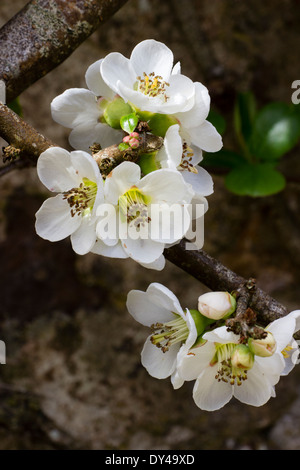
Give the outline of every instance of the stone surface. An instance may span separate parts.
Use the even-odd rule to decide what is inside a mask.
[[[68,240],[52,244],[37,237],[34,229],[35,213],[48,194],[39,182],[34,168],[8,174],[0,180],[0,262],[2,278],[0,316],[0,336],[7,346],[7,364],[0,366],[0,449],[185,449],[189,450],[244,449],[299,449],[299,371],[297,367],[275,387],[278,395],[261,408],[248,407],[234,400],[220,411],[209,413],[198,410],[191,399],[192,382],[174,392],[168,380],[159,381],[150,377],[140,364],[140,352],[148,330],[132,320],[125,308],[126,295],[130,289],[145,289],[152,281],[161,282],[174,291],[183,306],[196,307],[197,297],[208,289],[169,263],[160,273],[144,269],[131,261],[112,260],[91,255],[80,257],[73,254]],[[237,91],[250,89],[256,93],[260,104],[273,100],[290,101],[292,80],[298,79],[296,66],[299,47],[299,8],[290,0],[239,2],[235,0],[194,0],[162,2],[158,0],[130,0],[117,14],[83,44],[61,65],[22,94],[20,98],[25,120],[63,147],[68,148],[68,131],[52,121],[50,111],[51,100],[69,87],[85,87],[84,74],[90,64],[113,50],[128,55],[136,43],[150,37],[163,41],[174,51],[175,60],[181,60],[183,72],[195,80],[203,81],[210,91],[213,105],[228,119],[228,130],[224,140],[226,145],[234,143],[231,121],[234,98]],[[298,283],[300,269],[299,228],[299,146],[282,161],[282,167],[289,180],[287,188],[278,195],[262,199],[241,198],[227,193],[221,176],[214,175],[215,191],[209,199],[210,208],[205,219],[205,249],[244,277],[256,277],[260,286],[291,309],[298,308],[300,303]],[[0,6],[0,26],[28,2],[3,0]]]

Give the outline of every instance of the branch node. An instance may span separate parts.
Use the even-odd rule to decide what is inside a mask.
[[[234,333],[241,336],[241,342],[247,342],[248,338],[251,337],[255,339],[261,339],[266,337],[267,335],[266,331],[261,327],[256,324],[257,318],[257,314],[253,309],[249,307],[252,295],[255,291],[256,285],[255,279],[251,278],[237,288],[237,289],[234,293],[237,303],[235,318],[230,318],[225,321],[228,331],[232,331]]]

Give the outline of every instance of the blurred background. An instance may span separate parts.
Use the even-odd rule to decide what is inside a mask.
[[[185,383],[181,389],[174,391],[169,380],[157,380],[149,376],[140,363],[140,352],[148,331],[131,318],[125,307],[127,292],[132,289],[146,289],[152,281],[163,283],[175,293],[184,307],[196,308],[198,296],[209,289],[169,262],[162,272],[146,270],[130,260],[112,260],[94,255],[77,256],[72,250],[68,239],[54,244],[40,239],[34,229],[35,213],[48,194],[37,178],[35,168],[10,172],[0,180],[0,256],[1,275],[0,338],[6,343],[7,365],[0,365],[0,449],[183,449],[187,450],[248,449],[300,449],[300,366],[276,386],[277,397],[260,408],[249,407],[234,400],[221,410],[211,413],[198,410],[192,399],[192,383]],[[185,75],[206,85],[210,92],[213,108],[226,118],[227,130],[224,139],[225,145],[235,146],[232,129],[232,111],[237,93],[252,90],[261,106],[271,101],[291,102],[291,83],[300,78],[299,60],[300,42],[299,36],[300,4],[291,0],[260,1],[216,0],[129,0],[121,10],[86,41],[60,66],[32,86],[20,96],[24,119],[55,142],[69,150],[68,131],[51,120],[50,107],[53,98],[69,87],[85,87],[84,74],[89,65],[115,50],[129,57],[133,47],[142,40],[152,38],[163,42],[171,48]],[[299,281],[300,265],[300,148],[298,144],[282,161],[280,166],[288,182],[284,190],[276,195],[260,198],[235,196],[226,190],[222,175],[213,174],[216,191],[209,198],[210,209],[205,217],[205,250],[242,276],[256,278],[259,286],[292,310],[300,307]],[[0,27],[28,2],[24,0],[0,0]]]

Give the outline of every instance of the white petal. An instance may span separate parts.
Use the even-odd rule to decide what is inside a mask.
[[[208,332],[203,335],[203,339],[205,339],[212,342],[216,342],[224,344],[227,343],[239,343],[240,337],[241,336],[237,335],[230,331],[227,331],[227,327],[226,326],[222,326],[222,327],[217,328],[210,332]]]
[[[150,327],[153,324],[158,323],[156,322],[162,323],[170,321],[174,319],[174,314],[170,308],[162,303],[160,304],[161,294],[155,292],[155,288],[153,288],[154,294],[152,298],[151,294],[151,290],[147,289],[146,293],[138,290],[133,290],[128,293],[126,305],[129,312],[133,317],[137,321],[143,325]],[[168,300],[168,298],[162,300]]]
[[[174,66],[172,70],[172,75],[175,74],[181,73],[181,63],[179,62],[177,62]]]
[[[177,113],[176,116],[179,120],[182,126],[186,128],[195,127],[201,125],[208,115],[210,107],[210,97],[207,88],[199,82],[195,82],[195,101],[194,105],[191,110],[184,113]]]
[[[213,125],[208,121],[204,121],[202,125],[198,127],[194,127],[188,129],[192,143],[200,148],[205,151],[210,152],[217,152],[223,147],[222,138]]]
[[[95,223],[88,220],[84,217],[82,217],[82,223],[76,231],[71,234],[71,242],[73,250],[78,254],[81,255],[87,254],[92,249],[94,245],[96,240],[96,236]]]
[[[214,356],[215,352],[215,344],[208,342],[205,343],[197,346],[197,347],[190,349],[189,353],[185,355],[178,358],[178,370],[180,375],[183,379],[188,381],[193,380],[198,378],[205,368],[210,367],[209,365]]]
[[[97,182],[101,177],[100,171],[98,166],[96,162],[91,155],[86,152],[80,150],[72,151],[70,155],[71,161],[76,173],[82,181],[82,178],[87,178],[93,182]]]
[[[111,258],[117,258],[124,259],[128,258],[128,256],[125,252],[120,242],[115,244],[112,246],[107,245],[101,241],[102,240],[97,239],[93,247],[90,251],[95,254]]]
[[[171,108],[171,106],[175,106],[174,107],[173,113],[177,113],[181,111],[187,112],[194,106],[195,102],[195,85],[193,81],[189,78],[184,75],[180,74],[175,74],[170,76],[169,85],[166,90],[166,95],[169,97],[165,104],[167,108]],[[180,103],[181,101],[182,103],[182,107],[176,109],[176,103]],[[182,102],[182,98],[184,99],[184,102]]]
[[[292,315],[288,315],[272,322],[266,329],[272,333],[276,341],[277,347],[275,352],[281,352],[290,342],[295,331],[296,321],[295,317]]]
[[[213,180],[211,176],[203,167],[197,166],[196,168],[199,173],[195,173],[188,171],[183,171],[182,174],[183,177],[186,182],[191,185],[195,193],[199,196],[207,196],[213,193],[213,189],[214,185]]]
[[[90,153],[90,146],[96,143],[100,144],[102,148],[105,148],[122,141],[123,132],[112,128],[106,124],[96,122],[94,123],[86,123],[76,126],[71,132],[69,136],[69,140],[70,144],[73,148],[85,151]]]
[[[144,72],[148,75],[153,72],[156,75],[162,76],[165,81],[168,81],[170,76],[173,64],[173,53],[166,45],[160,42],[151,39],[140,42],[133,50],[130,57],[130,61],[137,75],[143,77]]]
[[[71,157],[69,152],[59,147],[50,147],[39,156],[37,163],[37,174],[42,183],[52,192],[63,192],[75,187],[77,187],[80,181],[80,177],[76,173],[71,161]]]
[[[297,364],[299,364],[299,347],[297,342],[293,339],[289,345],[292,349],[288,351],[288,357],[284,357],[284,363],[285,363],[283,371],[282,370],[281,375],[288,375]]]
[[[182,140],[179,134],[179,125],[176,124],[169,127],[166,133],[164,141],[164,147],[168,157],[168,160],[172,162],[172,165],[168,167],[176,169],[181,162],[182,156]]]
[[[67,201],[62,199],[61,194],[46,200],[36,214],[36,222],[35,227],[38,235],[45,239],[53,242],[61,240],[67,237],[77,230],[81,223],[81,217],[76,215],[72,218],[70,212],[70,207]]]
[[[193,393],[193,397],[196,404],[200,409],[208,411],[214,411],[219,409],[229,402],[232,397],[233,393],[233,387],[228,383],[222,381],[218,382],[215,377],[217,371],[217,367],[209,367],[204,370],[199,377],[196,382],[194,386]]]
[[[197,147],[190,144],[190,146],[193,152],[190,163],[194,166],[198,165],[203,159],[203,154],[202,150]]]
[[[105,194],[107,198],[107,201],[113,204],[117,204],[119,197],[129,190],[132,186],[137,185],[140,179],[141,173],[141,169],[137,164],[130,162],[123,162],[114,169],[107,177],[105,181]]]
[[[277,354],[277,353],[269,357],[263,357],[255,356],[255,360],[257,364],[260,368],[262,372],[262,373],[266,374],[275,375],[280,375],[282,372],[285,366],[285,362],[282,354],[281,353]]]
[[[143,177],[138,186],[141,191],[148,195],[151,195],[152,199],[152,203],[165,202],[175,203],[184,201],[184,200],[189,192],[186,184],[180,172],[170,169],[161,169],[150,173]]]
[[[177,370],[175,370],[171,376],[171,382],[173,386],[174,389],[178,389],[183,385],[184,381],[179,375]]]
[[[291,312],[290,312],[289,316],[290,315],[294,317],[296,321],[295,332],[299,331],[300,329],[300,310],[295,310]]]
[[[87,70],[85,77],[88,88],[98,97],[103,97],[108,100],[112,100],[115,95],[114,91],[107,86],[102,77],[100,71],[100,67],[103,60],[102,58],[91,65]]]
[[[247,378],[240,386],[234,385],[234,396],[240,401],[246,404],[254,406],[261,406],[265,404],[271,397],[273,392],[273,388],[267,376],[263,375],[260,369],[254,365],[252,369],[248,371]]]
[[[88,124],[95,125],[102,113],[97,103],[95,95],[89,90],[78,88],[69,89],[54,99],[51,104],[51,110],[53,119],[58,123],[70,129],[82,124]]]
[[[191,215],[188,204],[182,204],[176,203],[172,204],[164,203],[152,204],[149,212],[151,220],[149,224],[150,235],[152,240],[169,245],[183,238],[189,229],[191,221]]]
[[[172,291],[165,286],[159,283],[151,283],[147,289],[147,293],[152,303],[161,306],[167,310],[177,314],[185,318],[185,314],[181,307],[178,299]]]
[[[147,264],[155,262],[162,255],[164,248],[164,244],[147,239],[133,239],[128,237],[128,238],[121,241],[124,249],[128,256],[138,262],[143,264]]]
[[[120,94],[126,102],[126,97],[121,95],[119,87],[119,82],[121,83],[130,89],[132,89],[136,80],[136,74],[129,60],[119,53],[111,53],[106,56],[103,60],[100,67],[100,71],[103,79],[108,86],[116,92],[114,93]]]
[[[150,375],[154,377],[159,379],[163,379],[168,377],[174,372],[176,365],[176,361],[177,355],[179,348],[179,344],[172,345],[169,350],[164,354],[161,349],[152,344],[149,336],[145,343],[141,354],[142,364],[147,370]]]
[[[164,256],[162,254],[158,259],[151,263],[143,263],[139,262],[140,265],[148,269],[152,269],[157,271],[161,271],[164,269],[166,261]]]

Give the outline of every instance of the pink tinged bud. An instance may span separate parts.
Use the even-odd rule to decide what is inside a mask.
[[[268,332],[266,333],[268,333],[266,337],[262,339],[257,339],[249,338],[248,340],[248,344],[249,348],[253,353],[254,354],[261,357],[269,357],[273,355],[275,353],[276,349],[276,341],[272,333]]]
[[[127,137],[126,135],[123,139],[123,142],[128,143],[129,143],[130,137],[128,134]]]
[[[139,142],[138,140],[134,138],[130,138],[129,140],[129,144],[131,148],[135,149],[139,147]]]
[[[130,137],[134,138],[139,139],[139,133],[137,132],[132,132],[131,134],[130,132]]]
[[[230,316],[234,312],[236,308],[236,300],[232,295],[227,292],[209,292],[202,295],[198,298],[198,309],[201,313],[203,315],[211,319],[218,320],[222,318]]]

